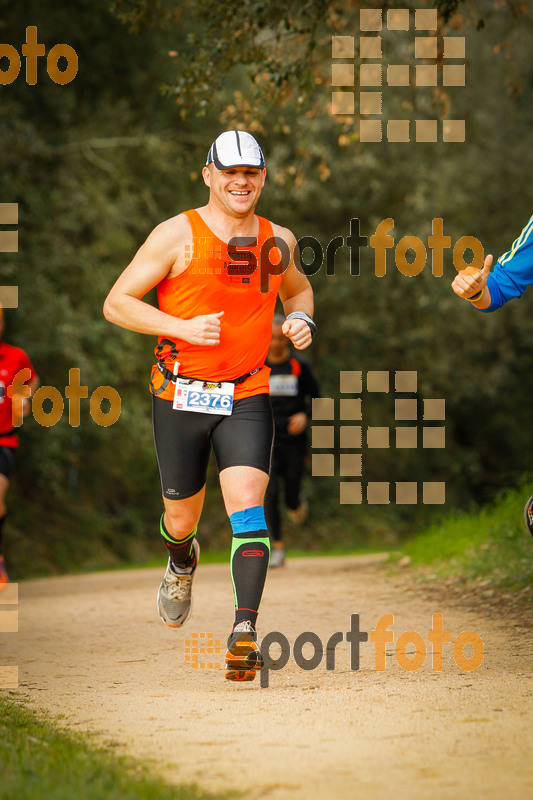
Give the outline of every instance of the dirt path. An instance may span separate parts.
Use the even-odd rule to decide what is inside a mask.
[[[212,632],[222,643],[222,654],[210,657],[221,662],[232,616],[232,597],[228,566],[202,565],[195,581],[195,610],[186,627],[176,632],[159,623],[154,603],[161,570],[144,570],[32,581],[20,585],[19,633],[0,634],[0,664],[19,665],[19,690],[13,694],[32,698],[34,707],[64,714],[65,726],[97,731],[103,740],[117,742],[120,750],[142,758],[153,758],[165,779],[178,782],[195,781],[205,789],[243,789],[248,800],[303,800],[309,798],[425,798],[524,798],[533,796],[533,725],[532,636],[522,620],[479,613],[473,602],[443,601],[443,591],[421,592],[406,575],[389,578],[371,557],[292,560],[285,569],[270,574],[260,619],[260,637],[269,631],[281,631],[292,645],[299,633],[313,630],[325,644],[332,633],[349,631],[351,614],[359,613],[361,630],[371,631],[382,615],[393,612],[395,641],[403,631],[416,630],[426,642],[428,654],[419,671],[407,671],[398,666],[393,645],[387,645],[386,671],[374,670],[374,643],[362,643],[360,671],[350,669],[350,646],[345,640],[337,646],[335,670],[327,672],[324,660],[313,672],[300,669],[292,656],[284,669],[270,674],[270,688],[261,688],[258,680],[241,686],[224,681],[221,669],[194,668],[184,660],[184,643],[194,633]],[[484,640],[485,660],[475,671],[463,672],[454,663],[451,644],[445,644],[442,672],[433,671],[428,635],[433,613],[442,612],[453,641],[464,629],[474,631]],[[313,655],[308,645],[303,655]]]

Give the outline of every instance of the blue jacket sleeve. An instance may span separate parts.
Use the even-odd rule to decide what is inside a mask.
[[[533,283],[533,215],[528,222],[508,252],[500,256],[493,271],[489,276],[487,284],[491,297],[491,305],[481,311],[488,312],[494,311],[510,300],[521,296],[529,285]]]

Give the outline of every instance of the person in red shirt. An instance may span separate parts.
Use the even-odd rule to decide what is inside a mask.
[[[2,542],[6,511],[5,497],[9,486],[10,477],[15,463],[15,452],[19,445],[19,440],[14,424],[14,417],[20,419],[30,411],[30,399],[8,392],[8,389],[14,382],[29,385],[32,395],[38,386],[38,378],[29,358],[25,351],[3,341],[5,325],[4,311],[0,305],[0,592],[8,582],[8,577],[3,556]],[[29,370],[30,375],[24,374],[17,379],[17,375],[22,370]]]

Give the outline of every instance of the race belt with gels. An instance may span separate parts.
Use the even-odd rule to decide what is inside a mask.
[[[176,361],[175,368],[177,372],[172,372],[158,361],[158,368],[163,375],[165,379],[162,389],[167,388],[170,383],[175,383],[175,388],[173,404],[173,408],[177,410],[224,415],[232,415],[235,385],[240,385],[250,376],[260,371],[261,366],[231,381],[212,381],[193,378],[178,374],[179,365]]]

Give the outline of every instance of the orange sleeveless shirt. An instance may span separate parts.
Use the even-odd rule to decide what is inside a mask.
[[[256,369],[260,370],[235,387],[235,399],[268,392],[269,368],[264,365],[271,339],[274,308],[283,275],[269,275],[268,280],[268,291],[260,292],[260,251],[265,240],[274,236],[271,223],[262,217],[257,217],[259,224],[258,236],[255,246],[238,247],[238,254],[228,255],[228,245],[213,233],[196,210],[184,211],[192,228],[192,248],[190,265],[179,275],[165,279],[157,285],[158,307],[164,312],[182,319],[224,311],[221,321],[220,343],[215,346],[196,345],[183,340],[160,337],[155,352],[158,361],[172,372],[175,361],[179,362],[179,373],[185,376],[218,382],[233,380]],[[162,399],[173,400],[175,383],[168,383],[156,363],[152,370],[150,391]],[[280,254],[276,247],[270,251],[270,261],[275,264],[280,260]]]

